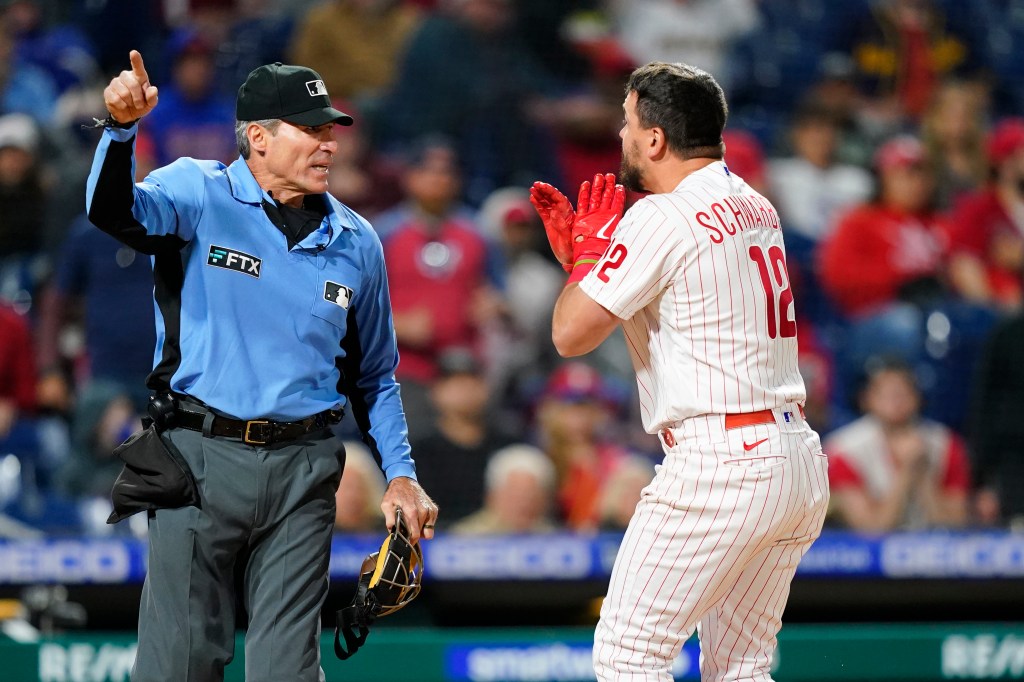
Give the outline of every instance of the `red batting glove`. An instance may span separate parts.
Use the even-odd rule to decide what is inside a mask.
[[[582,183],[578,196],[577,211],[572,228],[572,260],[573,266],[568,283],[580,281],[598,262],[608,247],[615,229],[623,214],[625,202],[625,187],[616,183],[614,174],[596,174],[592,183],[588,181]]]
[[[530,200],[540,217],[543,224],[553,253],[566,272],[572,272],[573,262],[572,232],[576,215],[569,200],[558,189],[547,183],[535,182],[530,190]]]

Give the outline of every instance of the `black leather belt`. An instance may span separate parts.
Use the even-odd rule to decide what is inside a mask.
[[[210,429],[210,433],[215,436],[239,439],[248,445],[265,445],[296,440],[311,432],[323,429],[340,421],[344,414],[342,410],[327,410],[302,420],[290,422],[281,422],[263,419],[247,420],[240,420],[214,415]],[[204,426],[208,412],[179,405],[175,413],[174,425],[194,431],[204,432]]]

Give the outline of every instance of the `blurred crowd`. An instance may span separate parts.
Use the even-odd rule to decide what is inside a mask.
[[[619,166],[623,84],[631,69],[650,60],[681,61],[707,69],[721,81],[731,105],[725,154],[729,167],[775,203],[783,219],[810,421],[824,436],[833,493],[831,525],[865,531],[1024,524],[1024,322],[1024,0],[157,0],[2,0],[0,9],[0,535],[145,533],[145,522],[106,527],[109,487],[121,467],[110,451],[140,425],[155,342],[149,260],[92,227],[84,216],[85,183],[103,115],[102,88],[139,48],[160,91],[160,106],[143,122],[137,141],[137,178],[181,156],[233,161],[234,92],[252,67],[276,61],[312,66],[356,125],[338,130],[339,148],[331,174],[331,193],[370,219],[383,240],[401,359],[398,373],[420,480],[441,506],[440,532],[499,533],[622,530],[662,454],[656,438],[640,431],[632,369],[620,334],[582,361],[560,361],[550,342],[550,313],[566,276],[551,256],[526,190],[536,179],[551,182],[573,197],[580,181]],[[336,428],[349,445],[337,516],[338,532],[380,532],[383,480],[349,416]]]

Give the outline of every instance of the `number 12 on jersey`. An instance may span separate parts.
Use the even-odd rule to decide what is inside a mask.
[[[785,260],[785,255],[781,247],[774,245],[767,249],[758,245],[754,245],[749,248],[749,256],[757,265],[766,300],[766,309],[769,337],[773,339],[778,337],[787,338],[795,337],[797,333],[795,318],[791,316],[793,305],[793,296]],[[776,296],[775,285],[782,287]]]
[[[607,271],[619,268],[622,264],[627,254],[627,248],[618,242],[607,255],[605,262],[601,267],[597,275],[598,279],[606,283],[610,282]]]

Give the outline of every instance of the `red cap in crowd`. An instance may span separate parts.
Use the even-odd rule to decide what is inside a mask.
[[[533,215],[529,203],[523,204],[514,204],[505,210],[502,217],[503,224],[506,226],[510,225],[527,223],[531,222]]]
[[[1000,165],[1024,146],[1024,118],[1009,118],[1000,122],[990,133],[987,140],[987,152],[990,163],[996,166]]]
[[[729,168],[747,182],[753,184],[763,183],[765,167],[764,156],[760,142],[753,134],[743,130],[725,130],[722,135],[726,150],[725,159]]]
[[[874,165],[879,171],[883,171],[898,167],[905,168],[924,163],[927,157],[925,148],[921,141],[915,137],[907,135],[902,135],[890,139],[880,146],[874,157]]]
[[[605,383],[598,371],[590,366],[581,362],[571,362],[558,367],[551,375],[546,385],[544,392],[545,397],[561,401],[572,402],[588,401],[605,402],[609,398]]]

